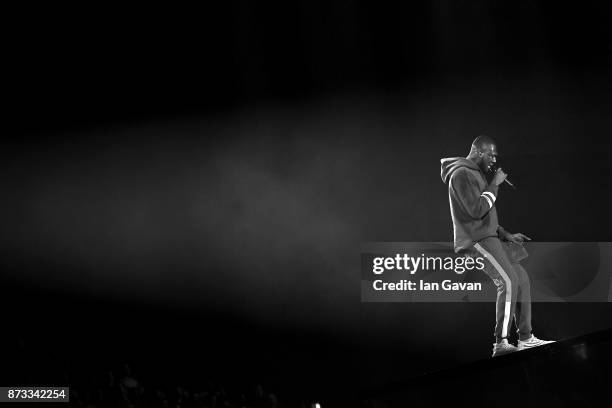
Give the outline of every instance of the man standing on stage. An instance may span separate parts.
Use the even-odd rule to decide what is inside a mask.
[[[554,342],[537,339],[532,333],[530,283],[525,269],[518,263],[519,259],[507,250],[508,243],[521,244],[530,238],[521,233],[512,234],[504,230],[498,223],[495,205],[498,194],[499,185],[503,183],[507,176],[501,168],[496,171],[491,182],[487,183],[485,174],[491,171],[497,160],[497,149],[494,141],[490,137],[482,135],[476,138],[467,157],[446,158],[441,160],[441,178],[448,186],[450,206],[454,232],[454,244],[455,252],[475,257],[479,256],[485,259],[485,272],[494,282],[497,288],[495,338],[493,349],[493,357]],[[519,336],[518,347],[508,343],[507,338],[514,318]]]

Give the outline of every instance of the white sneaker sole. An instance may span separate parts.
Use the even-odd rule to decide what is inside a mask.
[[[550,342],[548,342],[535,345],[531,345],[531,346],[519,344],[517,348],[520,351],[533,348],[539,347],[547,345],[554,343],[554,341]]]
[[[520,350],[517,349],[513,349],[511,350],[507,350],[495,352],[494,351],[492,357],[496,357],[499,356],[513,353]]]

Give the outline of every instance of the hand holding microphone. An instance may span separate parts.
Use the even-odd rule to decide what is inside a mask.
[[[502,182],[505,182],[513,188],[516,189],[516,188],[507,178],[507,174],[501,169],[503,168],[497,168],[494,175],[493,179],[493,183],[499,186]]]

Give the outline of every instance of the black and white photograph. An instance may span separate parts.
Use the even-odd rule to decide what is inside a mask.
[[[2,207],[0,295],[3,313],[0,407],[149,408],[383,408],[452,406],[492,407],[609,407],[612,357],[612,9],[604,2],[484,1],[433,0],[404,2],[232,0],[197,4],[25,4],[5,9],[4,73],[5,124],[2,141]]]

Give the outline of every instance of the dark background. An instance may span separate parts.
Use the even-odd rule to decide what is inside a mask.
[[[610,18],[601,3],[479,2],[411,2],[403,5],[328,1],[271,2],[229,2],[196,10],[139,9],[105,10],[14,10],[8,39],[3,160],[2,297],[8,350],[14,350],[9,383],[56,383],[59,371],[93,372],[130,361],[142,372],[169,383],[197,383],[203,378],[265,383],[277,388],[317,396],[386,382],[490,356],[494,304],[366,304],[359,301],[359,254],[361,241],[451,241],[452,232],[446,187],[439,178],[439,158],[467,155],[473,137],[485,133],[497,139],[501,163],[520,190],[502,189],[497,205],[501,224],[513,232],[523,232],[538,241],[610,241],[612,224],[609,213],[611,105]],[[612,326],[610,304],[534,304],[534,331],[539,337],[562,339]]]

